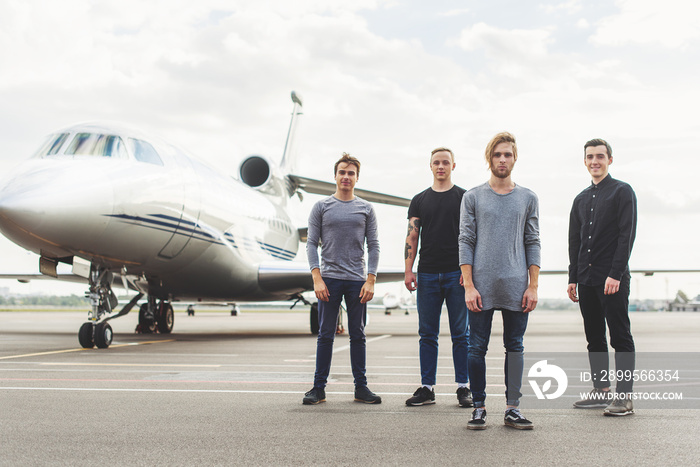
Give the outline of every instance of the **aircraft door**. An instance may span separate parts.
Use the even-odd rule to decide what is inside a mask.
[[[180,211],[179,219],[172,218],[167,220],[170,222],[176,222],[177,224],[173,234],[158,255],[162,259],[172,259],[178,256],[185,248],[191,239],[196,229],[199,218],[199,200],[198,179],[193,167],[189,159],[178,151],[174,150],[172,156],[178,167],[176,172],[184,191],[184,199],[182,207]]]

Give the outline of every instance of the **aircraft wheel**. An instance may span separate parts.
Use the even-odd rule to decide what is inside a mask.
[[[161,302],[159,313],[157,319],[157,323],[158,331],[163,334],[167,334],[171,333],[174,326],[174,312],[173,308],[171,304],[166,302]]]
[[[95,344],[97,348],[106,349],[111,345],[113,337],[113,331],[109,323],[105,322],[101,322],[96,325],[95,332]]]
[[[318,302],[316,302],[311,305],[310,312],[310,329],[312,334],[317,335],[319,332],[320,327],[319,322],[319,313]]]
[[[94,348],[93,333],[93,322],[85,322],[81,327],[79,331],[79,335],[78,336],[80,345],[84,348],[89,349]]]
[[[141,305],[139,312],[139,327],[141,333],[154,333],[156,329],[156,325],[154,319],[148,317],[148,305],[149,304],[145,303]]]
[[[191,305],[189,305],[187,309],[187,316],[194,316],[195,314],[195,310],[193,306]]]

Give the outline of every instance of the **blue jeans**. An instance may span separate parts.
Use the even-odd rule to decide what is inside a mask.
[[[524,367],[523,346],[523,338],[527,325],[529,313],[517,311],[502,310],[503,324],[503,341],[506,352],[504,369],[507,405],[517,407],[521,396],[522,376]],[[485,356],[487,352],[491,332],[494,309],[477,312],[469,311],[470,334],[469,357],[469,370],[471,378],[471,388],[475,407],[481,407],[485,406],[486,371]]]
[[[333,345],[336,332],[337,322],[341,302],[344,297],[348,318],[348,326],[350,338],[350,351],[352,371],[356,387],[367,385],[366,372],[366,341],[364,329],[365,323],[366,304],[361,304],[359,294],[365,281],[357,281],[323,278],[330,294],[329,302],[319,301],[319,333],[317,341],[316,364],[314,387],[325,388],[330,370],[332,357]]]
[[[443,303],[446,302],[449,318],[456,383],[467,383],[469,379],[468,359],[469,345],[468,315],[464,297],[464,288],[459,284],[461,270],[447,273],[417,273],[417,307],[419,319],[419,349],[421,372],[421,381],[423,385],[435,385],[438,359],[438,337],[440,329],[440,319]]]

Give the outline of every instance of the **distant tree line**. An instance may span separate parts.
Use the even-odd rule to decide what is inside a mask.
[[[64,296],[52,296],[39,295],[35,296],[14,296],[6,297],[0,296],[0,306],[41,306],[64,307],[84,307],[89,306],[89,300],[85,297],[76,295]]]

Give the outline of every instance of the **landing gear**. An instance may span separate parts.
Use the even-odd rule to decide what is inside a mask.
[[[162,301],[159,303],[157,319],[156,320],[158,331],[163,334],[170,334],[174,326],[174,311],[172,305],[168,302]]]
[[[91,322],[85,322],[81,327],[79,331],[79,341],[80,345],[84,348],[94,348],[94,339],[93,332],[94,324]]]
[[[113,330],[107,321],[128,314],[131,310],[143,296],[143,293],[139,293],[132,298],[129,303],[124,306],[118,314],[102,319],[106,315],[112,313],[118,304],[118,299],[111,289],[112,273],[104,268],[97,267],[92,265],[89,276],[89,290],[85,296],[90,299],[91,307],[88,321],[81,326],[78,336],[80,345],[88,350],[94,347],[105,349],[111,345],[113,337]]]
[[[310,329],[312,334],[317,335],[319,332],[320,327],[319,326],[319,317],[318,302],[314,302],[311,306],[310,313]]]
[[[158,332],[162,334],[167,334],[171,333],[174,326],[174,311],[172,306],[168,301],[160,300],[157,304],[155,298],[149,296],[147,303],[141,305],[139,312],[139,323],[136,329],[137,333],[149,334]]]
[[[188,305],[187,310],[187,316],[194,316],[195,314],[195,310],[193,305]]]
[[[112,343],[112,328],[105,322],[100,323],[100,319],[106,314],[110,314],[118,304],[118,300],[111,288],[112,274],[107,269],[92,267],[90,272],[89,281],[90,288],[85,297],[90,298],[91,306],[89,321],[83,324],[79,331],[79,342],[83,348],[92,348],[96,345],[100,348],[106,348]]]
[[[151,304],[152,300],[150,296],[148,302],[149,303],[145,303],[140,306],[139,313],[139,318],[138,325],[136,329],[137,333],[153,333],[156,331],[155,312],[154,313],[155,304]]]
[[[95,326],[94,341],[97,348],[106,349],[112,343],[113,333],[111,326],[105,321],[99,323]]]
[[[320,329],[319,318],[319,311],[318,302],[314,302],[310,308],[310,329],[312,334],[317,335]],[[343,334],[345,330],[342,317],[345,310],[345,308],[341,305],[338,315],[338,319],[336,329],[336,334]]]
[[[240,312],[240,309],[238,305],[234,303],[232,306],[231,312],[231,316],[238,316]]]

